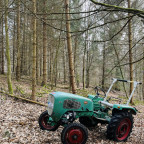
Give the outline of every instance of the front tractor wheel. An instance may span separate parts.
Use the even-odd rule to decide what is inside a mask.
[[[58,124],[54,122],[50,116],[48,115],[48,111],[44,111],[40,116],[38,121],[39,123],[39,125],[42,130],[54,131],[60,126]]]
[[[112,140],[117,141],[126,141],[128,137],[129,137],[132,130],[133,124],[133,118],[131,113],[125,112],[121,112],[119,113],[118,113],[113,116],[112,117],[112,118],[107,128],[107,137]]]
[[[61,139],[63,144],[85,144],[87,140],[88,136],[88,132],[85,126],[81,124],[77,123],[72,123],[70,124],[64,128],[61,135]]]

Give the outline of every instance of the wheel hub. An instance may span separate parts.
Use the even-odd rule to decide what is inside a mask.
[[[128,135],[130,131],[131,125],[131,121],[129,119],[125,118],[126,119],[122,120],[118,127],[117,132],[117,137],[120,141],[121,140],[125,139]]]
[[[50,129],[54,127],[50,125],[49,118],[50,117],[46,116],[42,118],[42,123],[43,127],[47,128],[45,129]]]
[[[81,144],[83,140],[83,134],[81,130],[79,129],[73,129],[69,131],[68,135],[68,139],[70,143],[71,144]]]
[[[72,139],[73,137],[73,140],[75,140],[79,137],[77,135],[73,135]]]

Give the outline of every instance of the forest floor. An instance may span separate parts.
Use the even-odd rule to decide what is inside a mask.
[[[63,127],[60,126],[56,132],[53,132],[43,131],[39,128],[38,121],[39,116],[42,112],[46,110],[46,107],[26,102],[10,97],[7,95],[0,93],[0,144],[61,144],[61,134]],[[135,106],[139,111],[135,117],[134,115],[134,126],[131,134],[127,141],[120,144],[144,144],[144,105],[140,104]],[[92,144],[116,144],[116,142],[111,141],[107,139],[106,138],[106,129],[107,125],[105,125],[97,124],[99,125],[90,130],[88,130],[89,136],[87,143]],[[30,96],[31,88],[30,86],[31,84],[29,80],[24,80],[24,79],[18,82],[14,80],[13,81],[14,88],[14,92],[16,95],[20,95],[24,97]],[[47,94],[51,91],[49,88],[45,87],[38,86],[37,89],[38,90],[37,95],[38,99],[36,100],[43,103],[46,103],[47,99]],[[6,81],[6,77],[0,75],[0,91],[7,91],[6,86],[7,88]],[[60,87],[54,90],[56,90],[67,91],[65,86],[62,88]],[[83,90],[79,90],[79,94],[80,92],[82,95]]]

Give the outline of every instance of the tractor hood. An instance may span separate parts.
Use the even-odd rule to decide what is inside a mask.
[[[58,97],[65,98],[63,97],[68,98],[82,99],[89,100],[89,99],[82,96],[81,96],[74,94],[63,92],[54,92],[50,93],[52,95],[56,98],[60,98]]]
[[[72,111],[93,111],[93,103],[91,99],[85,98],[85,97],[74,94],[62,92],[52,92],[49,97],[50,97],[52,97],[53,101],[53,110],[51,116],[53,119],[53,120],[57,122],[63,115],[64,114],[67,112]],[[48,99],[48,106],[50,102],[49,103],[49,98]],[[49,112],[49,107],[48,110]]]

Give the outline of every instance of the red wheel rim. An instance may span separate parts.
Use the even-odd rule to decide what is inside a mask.
[[[131,123],[130,119],[126,118],[122,120],[119,125],[117,129],[117,131],[116,136],[119,141],[121,141],[125,139],[126,137],[127,139],[127,135],[128,136],[131,129]]]
[[[55,127],[53,126],[52,126],[48,123],[49,121],[49,116],[47,115],[45,116],[43,116],[41,122],[42,125],[45,129],[49,130]]]
[[[66,140],[68,144],[82,144],[84,140],[84,133],[82,129],[78,128],[74,127],[76,128],[71,128],[66,134]]]

